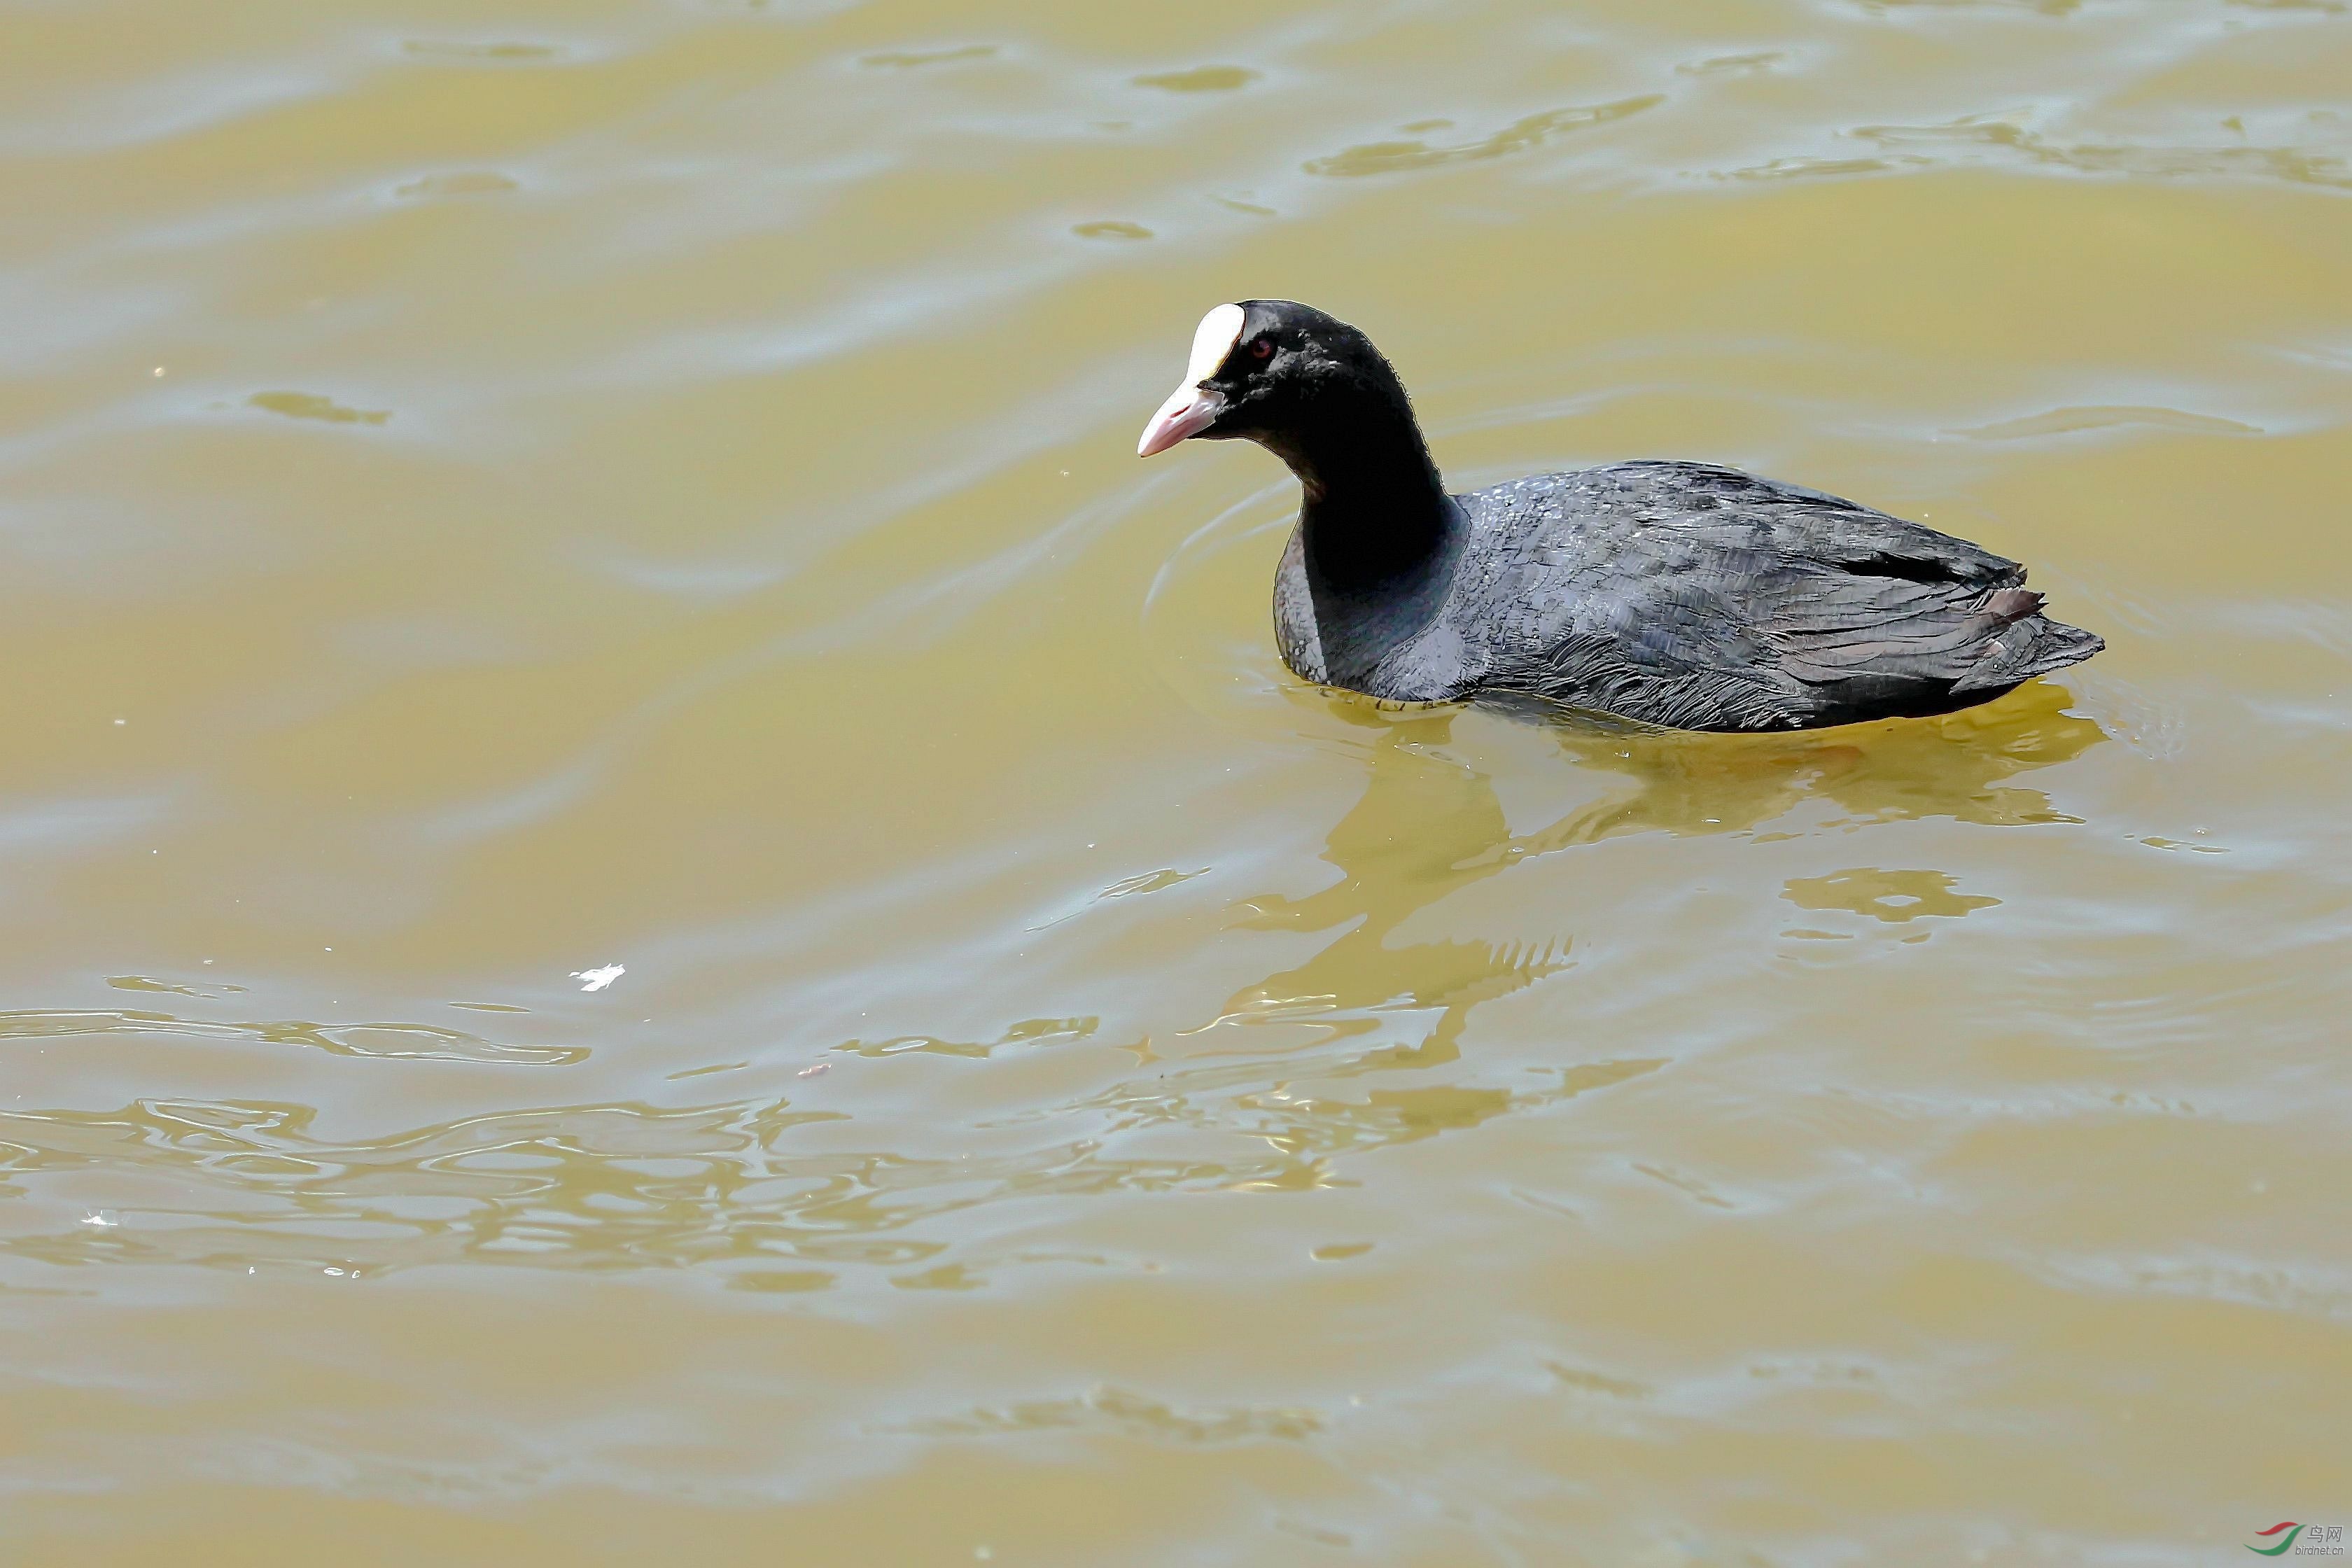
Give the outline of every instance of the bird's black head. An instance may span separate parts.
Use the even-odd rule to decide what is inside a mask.
[[[1216,307],[1200,323],[1184,381],[1146,427],[1139,445],[1139,455],[1150,457],[1190,437],[1252,439],[1277,453],[1314,488],[1315,455],[1402,440],[1417,452],[1423,450],[1404,390],[1391,365],[1360,330],[1312,307],[1287,300],[1250,300]]]

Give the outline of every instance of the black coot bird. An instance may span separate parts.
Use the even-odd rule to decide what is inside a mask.
[[[2046,618],[2021,566],[1969,542],[1827,494],[1696,462],[1635,460],[1531,478],[1459,496],[1447,495],[1397,374],[1359,329],[1296,301],[1253,300],[1218,306],[1200,324],[1184,383],[1146,426],[1138,451],[1148,458],[1190,437],[1253,439],[1286,461],[1304,488],[1301,514],[1277,573],[1274,607],[1282,658],[1301,678],[1393,700],[1537,700],[1685,731],[1780,731],[1944,712],[1980,702],[2099,652],[2100,637]]]

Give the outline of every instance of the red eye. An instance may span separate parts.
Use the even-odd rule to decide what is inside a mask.
[[[1255,340],[1248,345],[1249,351],[1253,357],[1260,361],[1267,360],[1273,355],[1275,346],[1270,338],[1261,337]]]

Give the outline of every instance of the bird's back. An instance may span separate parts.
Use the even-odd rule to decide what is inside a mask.
[[[2103,645],[2096,636],[2045,619],[2020,564],[1940,532],[1832,496],[1706,464],[1640,460],[1523,479],[1457,498],[1473,527],[1438,624],[1381,664],[1379,684],[1395,696],[1525,695],[1678,729],[1780,730],[1951,710],[2093,655]]]

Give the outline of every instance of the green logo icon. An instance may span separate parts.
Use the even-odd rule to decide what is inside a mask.
[[[2340,1524],[2309,1524],[2284,1521],[2257,1533],[2256,1541],[2273,1541],[2270,1545],[2246,1543],[2246,1549],[2263,1556],[2278,1557],[2292,1554],[2299,1559],[2309,1557],[2346,1557],[2345,1526]]]

